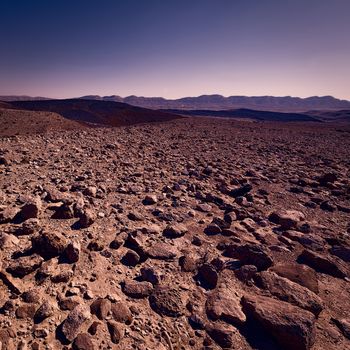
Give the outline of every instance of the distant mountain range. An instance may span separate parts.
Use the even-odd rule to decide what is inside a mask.
[[[350,109],[350,101],[337,99],[331,96],[302,98],[294,97],[284,97],[262,96],[258,97],[236,96],[225,97],[220,95],[203,95],[198,97],[186,97],[172,100],[159,97],[144,97],[130,96],[123,98],[119,96],[83,96],[82,99],[94,99],[99,100],[123,102],[131,105],[154,109],[183,109],[181,110],[196,109],[220,110],[227,109],[238,109],[243,108],[248,109],[291,112],[294,111],[325,110]]]
[[[212,110],[249,109],[286,112],[305,112],[311,110],[322,110],[326,111],[331,110],[350,109],[350,101],[337,99],[331,96],[324,96],[320,97],[316,96],[306,98],[292,97],[288,96],[284,97],[264,96],[251,97],[243,96],[232,96],[226,97],[219,95],[204,95],[196,97],[186,97],[178,99],[167,99],[160,97],[147,97],[129,96],[124,98],[116,95],[108,96],[89,95],[81,97],[78,99],[105,101],[120,102],[135,106],[154,109],[203,110]],[[44,97],[14,96],[0,96],[0,101],[48,100]]]

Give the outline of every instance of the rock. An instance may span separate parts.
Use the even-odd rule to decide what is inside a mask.
[[[63,253],[63,256],[66,262],[70,264],[72,264],[78,262],[79,260],[81,248],[80,243],[76,241],[72,242],[70,242],[66,247]]]
[[[168,225],[163,231],[163,235],[168,238],[172,238],[173,239],[181,237],[185,235],[188,231],[186,226],[182,224],[171,224],[173,225]]]
[[[140,257],[136,252],[132,250],[128,250],[121,260],[122,263],[127,266],[136,266],[140,261]]]
[[[132,320],[132,314],[129,308],[124,302],[117,302],[111,305],[111,312],[112,316],[115,321],[127,324],[131,324]]]
[[[100,322],[94,321],[90,326],[88,329],[88,333],[92,335],[95,335],[97,333],[98,329],[101,324]]]
[[[73,350],[94,350],[95,348],[91,338],[89,334],[83,333],[81,333],[77,335],[77,336],[74,340],[72,347]]]
[[[178,290],[164,286],[157,286],[153,291],[149,298],[150,305],[153,310],[162,316],[177,317],[181,316],[183,313],[183,301],[181,295]]]
[[[59,233],[49,232],[44,231],[39,234],[31,238],[33,252],[34,251],[40,255],[45,259],[50,259],[54,257],[58,256],[63,253],[67,245],[67,241],[63,235]]]
[[[91,314],[93,314],[97,316],[100,320],[102,320],[106,319],[108,315],[111,310],[111,303],[108,299],[102,298],[98,298],[91,304],[90,308]]]
[[[219,234],[223,231],[222,230],[217,224],[213,223],[211,223],[211,224],[207,226],[204,230],[204,232],[208,235],[214,235]]]
[[[47,318],[53,316],[55,312],[56,309],[52,303],[48,301],[45,301],[36,311],[34,317],[35,322],[37,323],[41,322]]]
[[[96,218],[96,214],[90,209],[86,209],[80,214],[80,218],[78,222],[78,226],[81,228],[86,228],[90,226],[95,222]]]
[[[255,275],[257,272],[257,267],[254,265],[244,265],[238,269],[235,270],[235,276],[241,281],[246,283],[252,280],[252,279]]]
[[[236,221],[237,220],[237,216],[235,212],[231,211],[233,212],[230,212],[224,215],[224,219],[227,223],[232,224],[232,222]]]
[[[346,262],[350,262],[350,247],[340,246],[333,246],[330,250],[330,252],[331,254],[336,256]]]
[[[97,188],[94,186],[90,186],[86,188],[85,188],[83,192],[83,193],[85,196],[96,197],[97,192]]]
[[[330,183],[334,183],[337,179],[337,175],[334,173],[327,173],[320,176],[319,180],[319,184],[322,186],[326,186]]]
[[[298,262],[305,264],[311,267],[315,270],[319,272],[323,273],[339,278],[343,278],[347,276],[347,275],[341,266],[334,261],[329,258],[317,253],[308,250],[304,250],[298,257]]]
[[[70,219],[74,217],[74,211],[71,205],[64,203],[61,206],[56,209],[54,214],[52,216],[53,219]]]
[[[109,321],[108,320],[107,325],[111,339],[114,344],[118,344],[120,341],[124,336],[124,330],[120,324],[114,321]]]
[[[285,302],[265,297],[251,296],[244,296],[242,299],[243,310],[248,319],[252,319],[260,324],[265,330],[269,334],[276,339],[283,349],[290,350],[309,350],[315,341],[315,330],[314,326],[315,322],[315,316],[310,312]]]
[[[23,292],[21,296],[24,302],[29,303],[39,303],[40,301],[40,295],[38,290],[34,289],[33,289],[31,290],[30,290]]]
[[[208,316],[213,320],[218,320],[220,319],[229,323],[237,326],[242,325],[246,321],[246,317],[242,310],[240,302],[241,300],[241,296],[234,288],[224,285],[213,292],[209,295],[206,304],[206,311]]]
[[[283,277],[278,276],[276,273],[268,271],[263,271],[255,276],[257,283],[260,287],[268,290],[274,296],[275,296],[281,300],[285,301],[309,311],[318,316],[321,311],[323,310],[324,306],[322,301],[315,293],[304,287]]]
[[[208,334],[221,348],[226,349],[233,349],[235,344],[234,334],[235,334],[233,330],[218,324],[213,324],[206,327],[206,330]]]
[[[235,198],[244,196],[249,193],[252,189],[252,185],[248,184],[246,184],[238,188],[236,188],[234,189],[229,192],[229,195]]]
[[[154,244],[149,248],[146,251],[147,256],[153,259],[166,260],[172,260],[177,257],[177,253],[174,248],[169,244],[160,242]]]
[[[214,266],[210,264],[206,263],[205,263],[198,268],[198,277],[203,287],[209,289],[213,289],[217,286],[218,280],[218,273]]]
[[[350,319],[338,319],[332,318],[332,320],[337,326],[341,331],[346,338],[350,339]]]
[[[34,234],[34,233],[39,231],[40,227],[40,224],[38,219],[29,219],[23,223],[22,224],[20,227],[16,228],[15,233],[17,236],[28,235]]]
[[[291,263],[280,263],[273,266],[268,270],[276,273],[280,276],[288,279],[298,284],[307,288],[313,292],[317,294],[319,290],[318,286],[318,282],[317,275],[314,270],[307,266],[301,264]]]
[[[157,196],[155,195],[146,195],[142,203],[145,205],[152,205],[157,203],[158,201]]]
[[[43,258],[36,254],[34,254],[30,256],[24,256],[17,259],[11,262],[7,268],[6,271],[13,275],[15,277],[19,277],[21,278],[33,272],[40,267],[43,261]]]
[[[273,260],[267,252],[266,248],[260,245],[252,244],[247,244],[238,246],[235,245],[229,246],[225,253],[227,254],[227,256],[239,259],[243,265],[252,265],[256,266],[259,271],[268,269],[269,267],[273,265]]]
[[[83,305],[78,305],[70,312],[68,316],[65,320],[62,325],[62,332],[66,339],[70,342],[71,342],[76,338],[79,333],[79,331],[84,322],[90,319],[91,315],[89,309],[87,308]]]
[[[19,209],[15,207],[7,207],[1,210],[0,208],[0,224],[3,224],[8,223],[14,220],[14,218],[18,215],[19,211]]]
[[[142,267],[140,273],[141,271],[141,276],[144,281],[147,281],[153,284],[154,285],[156,285],[160,283],[161,277],[159,273],[152,267]]]
[[[37,306],[34,304],[26,304],[17,308],[16,313],[16,317],[19,319],[27,319],[25,318],[31,319],[33,318],[36,311]]]
[[[38,197],[34,197],[36,198],[28,198],[28,199],[22,207],[19,213],[18,214],[18,218],[22,221],[24,221],[32,218],[36,218],[38,217],[42,207],[42,203],[40,198]]]
[[[111,341],[117,345],[124,336],[124,330],[120,324],[115,321],[108,321],[107,326],[111,337]]]
[[[153,289],[153,285],[149,282],[145,281],[141,282],[133,281],[126,281],[124,284],[122,289],[125,294],[131,297],[136,298],[143,298],[147,297],[151,294]]]
[[[184,272],[192,272],[196,271],[197,267],[197,262],[192,256],[188,255],[184,255],[179,258],[179,264]]]
[[[99,239],[92,239],[94,240],[90,241],[87,247],[90,251],[102,251],[104,248],[104,242]]]
[[[281,210],[273,212],[269,215],[269,220],[274,223],[280,225],[282,229],[288,230],[289,229],[296,228],[299,222],[305,220],[305,217],[303,213],[299,211],[293,210]]]

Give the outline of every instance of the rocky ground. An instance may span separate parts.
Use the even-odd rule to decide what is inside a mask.
[[[166,123],[109,129],[91,129],[83,131],[69,131],[0,139],[0,236],[1,258],[0,287],[0,341],[3,349],[219,349],[350,349],[350,237],[350,144],[349,129],[330,125],[258,123],[203,119],[183,119]]]

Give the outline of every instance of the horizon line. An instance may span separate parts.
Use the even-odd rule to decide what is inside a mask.
[[[93,96],[104,98],[107,97],[119,97],[123,99],[130,97],[145,98],[159,98],[167,100],[177,100],[185,98],[196,98],[206,96],[220,96],[224,98],[235,97],[249,97],[247,98],[264,97],[287,98],[287,97],[294,98],[304,99],[313,98],[321,98],[330,97],[341,101],[345,101],[350,102],[350,99],[343,98],[339,98],[332,95],[311,95],[304,97],[288,95],[227,95],[227,96],[216,93],[209,94],[203,94],[192,96],[185,96],[174,98],[169,98],[161,96],[152,96],[136,95],[132,94],[132,95],[123,96],[115,94],[107,95],[92,94],[70,97],[56,97],[42,96],[38,95],[36,96],[24,94],[1,94],[0,97],[17,97],[21,98],[26,97],[35,99],[37,98],[41,98],[53,100],[80,99],[78,98]]]

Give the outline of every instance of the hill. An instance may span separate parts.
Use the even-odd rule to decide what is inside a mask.
[[[296,113],[287,113],[268,111],[261,111],[246,109],[238,109],[236,110],[220,110],[216,111],[210,110],[166,110],[172,113],[176,113],[191,116],[199,116],[216,117],[227,118],[246,119],[250,119],[262,121],[280,121],[284,122],[301,121],[310,121],[319,122],[320,120],[315,117],[306,114]]]
[[[160,111],[156,111],[138,107],[131,106],[127,104],[109,101],[86,100],[80,99],[68,99],[66,100],[48,100],[26,101],[18,101],[10,102],[11,108],[24,110],[39,111],[44,111],[57,113],[67,119],[94,124],[110,126],[116,126],[129,125],[141,123],[157,122],[168,121],[173,119],[180,118],[180,116]]]
[[[79,130],[87,128],[88,126],[82,123],[69,120],[55,113],[49,112],[43,112],[19,110],[7,109],[0,108],[0,137],[8,137],[18,135],[30,135],[52,131],[75,130]]]

